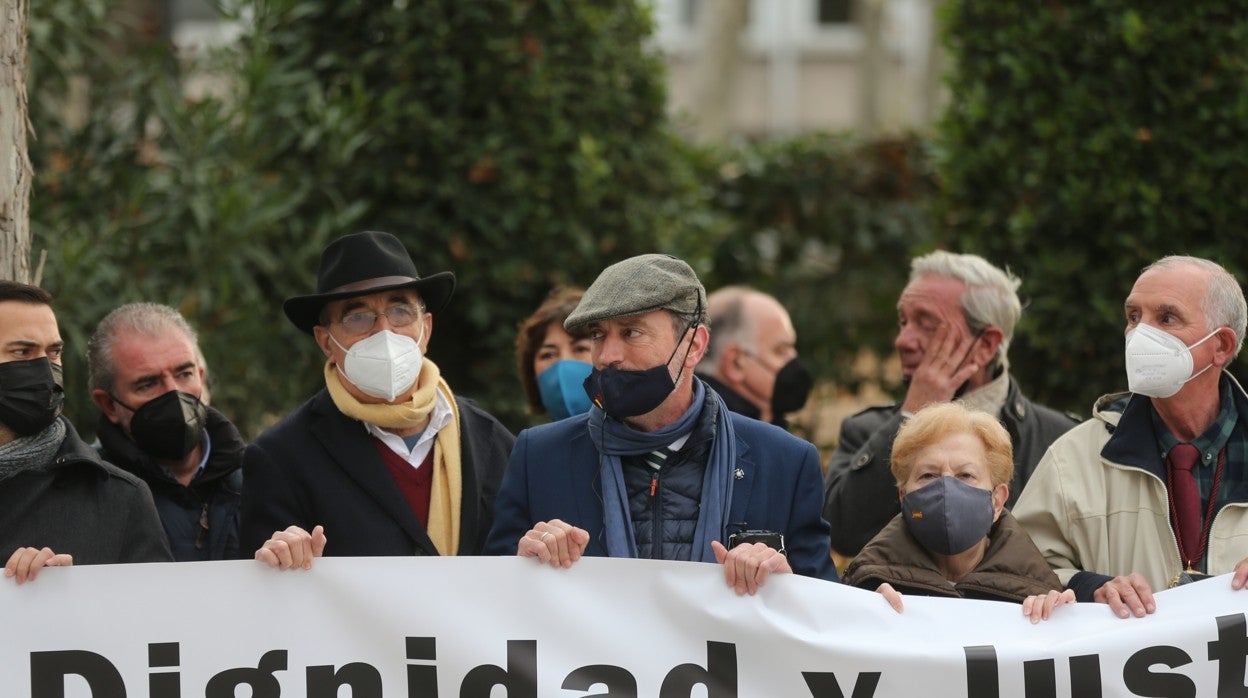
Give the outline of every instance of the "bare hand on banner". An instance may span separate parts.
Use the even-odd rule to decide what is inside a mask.
[[[1050,618],[1054,609],[1062,605],[1076,603],[1075,591],[1069,589],[1062,591],[1052,590],[1044,595],[1035,595],[1029,596],[1023,601],[1022,610],[1024,616],[1028,617],[1033,624]]]
[[[255,554],[255,559],[276,568],[285,570],[294,568],[311,569],[314,558],[321,557],[327,541],[322,525],[315,526],[311,533],[297,526],[293,525],[282,531],[276,531]]]
[[[882,595],[892,608],[899,613],[904,612],[904,606],[901,593],[896,590],[892,585],[886,582],[877,587],[876,592]]]
[[[24,547],[16,550],[9,558],[4,569],[4,577],[9,578],[15,578],[18,585],[22,584],[27,581],[33,581],[43,567],[69,566],[73,564],[72,554],[58,554],[46,547],[40,548]]]
[[[521,557],[536,557],[540,562],[549,564],[553,567],[568,567],[581,558],[583,552],[590,540],[590,535],[587,531],[557,519],[546,522],[539,522],[519,540],[516,554]]]
[[[792,569],[785,554],[761,542],[749,543],[737,545],[730,550],[718,541],[711,541],[711,546],[718,562],[724,566],[725,579],[729,586],[734,588],[738,595],[753,595],[765,584],[771,573],[791,573]]]
[[[1237,591],[1245,588],[1248,583],[1248,557],[1238,563],[1233,570],[1234,574],[1232,578],[1231,585],[1232,589]]]
[[[1133,572],[1129,575],[1116,577],[1106,583],[1094,592],[1094,601],[1108,604],[1115,615],[1121,618],[1126,618],[1133,615],[1139,619],[1156,611],[1156,605],[1150,585],[1141,574]]]

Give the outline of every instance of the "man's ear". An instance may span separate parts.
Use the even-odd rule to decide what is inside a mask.
[[[1215,336],[1210,339],[1215,342],[1215,351],[1213,361],[1214,365],[1220,369],[1232,361],[1238,345],[1238,339],[1235,334],[1234,330],[1228,327],[1220,327]]]
[[[199,400],[206,406],[210,404],[211,398],[211,386],[210,386],[206,367],[202,364],[196,367],[199,375],[200,391]]]
[[[1004,334],[1001,329],[993,326],[989,326],[984,329],[975,345],[971,350],[969,361],[973,361],[980,367],[987,366],[997,354],[1004,340]]]
[[[328,329],[320,325],[313,326],[313,333],[317,343],[327,359],[332,358],[334,345],[332,343]]]
[[[99,389],[92,390],[92,400],[99,410],[111,423],[118,424],[120,420],[117,412],[121,408],[106,391]]]
[[[729,384],[736,384],[744,379],[744,363],[748,358],[738,343],[733,342],[725,346],[720,358],[720,364],[718,368],[720,377]]]
[[[430,313],[424,313],[424,329],[422,334],[423,336],[420,345],[421,353],[427,355],[427,350],[433,329],[433,315]]]
[[[709,342],[709,331],[704,324],[699,324],[693,329],[690,348],[684,364],[687,369],[692,369],[700,362],[704,355]]]

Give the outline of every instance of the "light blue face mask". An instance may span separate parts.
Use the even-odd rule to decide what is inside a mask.
[[[550,366],[537,377],[537,381],[542,403],[552,420],[558,420],[587,412],[591,404],[582,384],[592,371],[592,365],[582,361],[565,359],[556,362]]]

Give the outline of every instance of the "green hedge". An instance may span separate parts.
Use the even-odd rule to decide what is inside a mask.
[[[951,78],[952,104],[941,127],[942,224],[952,245],[1010,266],[1023,278],[1029,302],[1011,357],[1025,387],[1041,400],[1086,414],[1097,394],[1125,388],[1122,353],[1122,304],[1141,266],[1169,253],[1192,254],[1217,260],[1242,280],[1248,278],[1248,249],[1243,244],[1248,220],[1248,76],[1248,1],[1143,4],[1126,0],[1091,0],[1080,3],[1040,3],[1023,10],[1013,4],[956,0],[946,5],[946,33],[956,69]]]
[[[892,355],[896,325],[896,300],[908,278],[910,256],[934,243],[930,206],[936,189],[930,151],[924,140],[914,137],[864,143],[845,136],[818,134],[747,144],[715,151],[703,171],[707,203],[718,224],[702,249],[684,250],[688,257],[701,260],[708,289],[736,282],[754,286],[775,295],[789,310],[799,337],[799,352],[821,379],[855,392],[862,381],[887,381],[882,371],[863,375],[856,363],[863,349],[885,358]]]
[[[121,302],[144,299],[177,305],[199,329],[215,378],[215,401],[251,435],[312,392],[319,382],[320,353],[280,315],[280,299],[310,290],[320,249],[341,233],[379,227],[403,236],[423,272],[454,269],[461,285],[449,312],[437,319],[432,354],[455,386],[519,428],[525,422],[510,353],[516,325],[556,283],[588,284],[604,265],[639,251],[671,251],[690,259],[710,286],[744,282],[774,293],[792,310],[803,352],[822,377],[853,388],[852,362],[860,348],[891,354],[896,302],[912,254],[938,246],[980,253],[1022,275],[1028,307],[1012,352],[1015,371],[1038,399],[1083,413],[1097,393],[1122,387],[1121,303],[1141,265],[1172,251],[1209,256],[1244,278],[1248,140],[1248,0],[1148,7],[1116,0],[1019,8],[960,0],[947,3],[944,20],[954,63],[953,100],[933,149],[919,138],[862,144],[843,137],[821,136],[698,149],[674,135],[665,117],[662,64],[648,42],[653,25],[645,4],[580,1],[447,0],[384,4],[322,0],[270,0],[232,5],[252,18],[239,46],[195,61],[123,24],[107,0],[32,3],[30,29],[34,244],[50,253],[43,283],[56,294],[65,337],[72,418],[89,433],[94,422],[82,359],[86,336],[102,315]],[[186,87],[208,70],[219,94],[188,98]]]
[[[895,330],[895,304],[913,254],[938,243],[929,215],[935,186],[930,147],[915,137],[868,143],[827,135],[699,148],[674,135],[665,117],[662,65],[647,43],[652,19],[640,3],[440,1],[382,5],[324,0],[279,0],[238,5],[252,13],[250,28],[238,46],[219,54],[174,57],[158,39],[119,51],[119,37],[134,35],[105,0],[66,0],[32,7],[32,116],[40,139],[31,143],[37,172],[32,210],[36,246],[50,251],[44,284],[54,292],[69,351],[70,416],[89,434],[96,418],[85,392],[83,356],[87,335],[104,314],[122,302],[142,299],[174,304],[199,328],[215,381],[214,402],[252,436],[319,386],[321,353],[280,314],[282,298],[311,291],[319,252],[344,231],[387,229],[403,237],[424,273],[453,268],[460,284],[449,311],[436,319],[431,353],[458,392],[474,397],[516,429],[526,424],[511,351],[516,325],[556,283],[588,284],[605,265],[636,252],[670,251],[694,263],[709,288],[741,282],[773,293],[789,307],[799,331],[801,352],[820,377],[846,388],[881,376],[855,374],[853,363],[863,348],[887,357]],[[85,108],[76,119],[63,108],[78,76],[86,76]],[[186,98],[207,73],[216,92]]]
[[[388,229],[403,238],[424,273],[453,269],[460,286],[448,312],[436,319],[431,353],[453,385],[518,426],[522,401],[511,357],[515,326],[556,283],[588,283],[606,263],[636,252],[669,248],[697,195],[696,185],[665,119],[662,65],[645,41],[653,29],[648,10],[631,3],[434,0],[385,4],[323,0],[278,0],[238,4],[252,22],[239,47],[195,64],[175,60],[157,40],[144,50],[120,51],[109,35],[132,36],[104,0],[66,0],[32,6],[32,116],[40,138],[31,145],[37,172],[32,220],[36,246],[50,250],[44,284],[56,294],[63,332],[71,342],[67,366],[72,418],[89,433],[95,417],[86,396],[82,356],[86,336],[104,313],[121,302],[143,299],[174,304],[198,327],[215,380],[214,401],[251,435],[311,393],[320,382],[320,351],[282,317],[281,299],[312,290],[319,251],[336,235],[363,229]],[[219,97],[183,98],[182,79],[208,70],[227,91]],[[82,123],[64,116],[72,76],[87,76],[89,108]]]

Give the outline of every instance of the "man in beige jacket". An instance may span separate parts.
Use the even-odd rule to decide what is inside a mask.
[[[1241,349],[1248,317],[1244,295],[1237,281],[1220,266],[1203,258],[1165,257],[1142,271],[1125,303],[1125,347],[1129,392],[1100,397],[1091,418],[1052,443],[1012,512],[1061,578],[1080,600],[1107,603],[1116,615],[1141,617],[1156,610],[1153,590],[1230,572],[1232,589],[1243,589],[1248,581],[1248,394],[1225,369]]]

